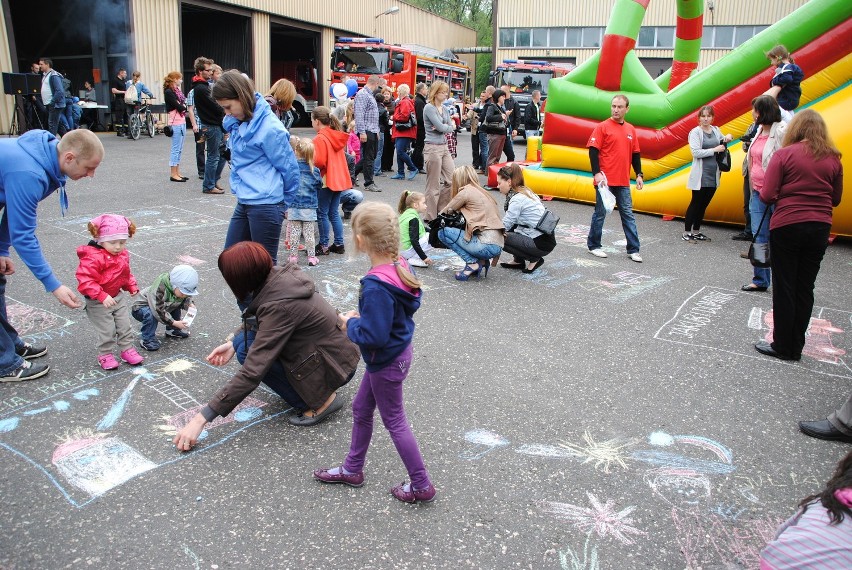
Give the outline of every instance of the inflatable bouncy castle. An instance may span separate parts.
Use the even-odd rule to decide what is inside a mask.
[[[706,213],[705,220],[738,224],[744,223],[741,169],[744,154],[739,139],[751,123],[751,100],[767,90],[774,71],[764,54],[778,44],[784,44],[805,73],[799,110],[809,107],[819,112],[828,123],[831,136],[843,154],[846,181],[852,180],[852,0],[812,0],[706,68],[696,71],[702,35],[704,1],[677,0],[677,22],[673,67],[654,80],[646,71],[633,50],[649,0],[616,0],[599,52],[565,77],[551,80],[546,108],[545,130],[541,143],[541,163],[525,168],[525,182],[538,194],[594,204],[595,194],[586,144],[595,125],[610,116],[610,99],[617,93],[627,94],[630,104],[626,120],[635,126],[639,137],[645,180],[644,190],[632,193],[634,211],[682,218],[691,198],[686,182],[692,159],[687,140],[689,131],[697,125],[697,111],[707,103],[715,107],[715,123],[723,133],[732,133],[736,140],[729,146],[734,166],[730,172],[723,173],[719,188]],[[844,199],[834,214],[833,234],[852,236],[852,195],[847,181]]]

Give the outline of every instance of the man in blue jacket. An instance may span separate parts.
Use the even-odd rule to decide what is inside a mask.
[[[33,364],[29,360],[45,355],[48,348],[25,343],[7,319],[5,292],[7,276],[16,272],[9,253],[12,246],[29,269],[62,304],[71,308],[79,308],[81,304],[74,292],[58,280],[44,256],[35,233],[38,203],[58,190],[60,209],[63,214],[68,204],[64,186],[67,179],[77,180],[87,176],[93,176],[104,155],[103,146],[95,134],[85,129],[70,131],[59,141],[51,134],[42,130],[30,130],[19,138],[0,140],[0,264],[0,383],[35,379],[48,373],[50,367],[45,364]]]
[[[48,111],[48,129],[54,136],[58,133],[60,122],[60,116],[64,114],[66,105],[66,100],[65,91],[62,82],[62,76],[52,69],[52,60],[42,57],[39,61],[39,65],[42,75],[41,97],[44,105]]]

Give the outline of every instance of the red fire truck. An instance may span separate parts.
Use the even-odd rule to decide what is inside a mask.
[[[512,97],[517,101],[519,117],[523,117],[526,108],[531,100],[533,91],[537,90],[541,92],[542,101],[546,100],[549,81],[553,78],[562,77],[572,70],[574,65],[558,66],[546,61],[505,59],[496,69],[489,74],[490,79],[489,83],[498,88],[503,85],[509,85]],[[525,136],[523,122],[519,121],[517,131]]]
[[[460,104],[469,93],[470,68],[446,49],[443,53],[431,48],[412,44],[386,44],[382,38],[361,38],[339,37],[331,57],[332,83],[340,82],[343,75],[355,80],[361,88],[369,75],[379,75],[386,79],[390,87],[395,90],[396,86],[404,83],[410,85],[413,97],[415,84],[422,82],[428,85],[437,80],[445,81],[450,87],[451,96]]]
[[[296,126],[310,126],[310,114],[318,104],[317,99],[318,94],[317,83],[317,70],[313,61],[303,60],[283,61],[277,60],[272,62],[271,69],[271,76],[274,81],[280,78],[286,78],[293,82],[297,92],[293,107],[297,115]]]

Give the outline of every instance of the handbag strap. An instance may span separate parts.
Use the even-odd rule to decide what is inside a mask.
[[[767,206],[763,215],[761,219],[761,221],[758,227],[757,232],[755,232],[751,241],[752,244],[754,244],[756,239],[759,234],[766,217],[770,210],[770,206]]]

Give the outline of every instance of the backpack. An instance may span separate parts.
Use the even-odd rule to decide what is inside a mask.
[[[134,103],[138,102],[139,98],[138,92],[136,86],[132,83],[126,87],[125,93],[124,97],[125,103],[129,104],[130,103]]]

